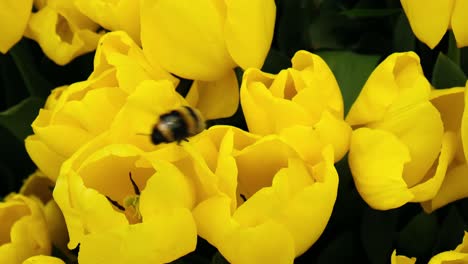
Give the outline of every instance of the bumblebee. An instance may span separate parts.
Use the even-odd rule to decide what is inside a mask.
[[[155,124],[152,130],[151,137],[152,144],[168,143],[177,141],[179,143],[183,140],[188,141],[187,138],[196,135],[205,129],[205,122],[199,111],[188,106],[185,106],[171,111],[160,116],[158,123]]]

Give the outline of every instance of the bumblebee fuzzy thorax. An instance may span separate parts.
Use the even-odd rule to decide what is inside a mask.
[[[152,144],[168,143],[176,141],[179,142],[191,136],[193,136],[199,133],[205,129],[205,122],[199,111],[187,106],[182,107],[171,111],[167,113],[161,115],[158,122],[153,128],[151,136]]]

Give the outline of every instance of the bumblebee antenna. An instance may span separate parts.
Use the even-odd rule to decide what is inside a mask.
[[[136,133],[136,135],[149,136],[152,134],[142,133]]]

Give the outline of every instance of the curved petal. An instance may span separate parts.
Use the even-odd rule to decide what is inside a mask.
[[[437,0],[430,0],[423,3],[421,2],[409,0],[401,0],[402,7],[408,18],[411,28],[418,39],[428,45],[432,49],[437,45],[445,34],[450,24],[450,19],[452,15],[453,6],[456,1],[452,0],[441,1]]]
[[[453,132],[459,132],[462,121],[462,117],[465,105],[464,99],[465,95],[465,87],[453,87],[455,88],[441,89],[436,89],[431,92],[431,102],[437,109],[440,113],[444,126],[445,131],[449,130]]]
[[[214,1],[208,0],[199,0],[195,6],[191,0],[181,0],[177,1],[167,0],[161,0],[155,1],[145,0],[142,5],[141,22],[141,39],[144,52],[150,62],[159,64],[168,71],[184,78],[208,81],[220,79],[235,65],[226,49],[223,29],[224,15],[218,8]]]
[[[460,131],[463,148],[465,160],[468,160],[468,94],[467,92],[465,92],[464,97],[464,107],[462,116],[461,120]],[[466,90],[468,86],[468,81],[466,84],[465,91],[467,91]]]
[[[295,256],[294,243],[291,234],[281,225],[275,222],[270,221],[250,227],[248,226],[242,227],[235,221],[231,221],[230,206],[230,199],[223,196],[215,196],[201,203],[194,209],[193,214],[197,224],[197,228],[200,235],[218,248],[222,255],[231,263],[292,263]],[[249,240],[249,244],[244,242]]]
[[[452,251],[447,251],[438,254],[431,258],[428,264],[438,264],[451,263],[449,262],[455,263],[459,263],[463,264],[464,263],[468,263],[468,255],[467,253],[463,253]]]
[[[135,42],[140,43],[140,1],[128,0],[113,1],[97,0],[92,1],[82,0],[78,0],[73,2],[79,10],[82,13],[103,27],[111,31],[123,30],[129,34]]]
[[[460,48],[468,46],[468,22],[464,15],[468,12],[468,1],[463,1],[457,0],[459,1],[454,1],[453,13],[451,19],[451,26],[457,43],[457,47]]]
[[[402,176],[404,167],[411,159],[409,150],[397,137],[390,133],[385,131],[366,128],[360,128],[352,132],[350,150],[348,156],[349,165],[357,188],[361,196],[372,208],[380,210],[386,210],[399,207],[412,200],[414,196],[408,189],[407,185]]]
[[[455,157],[455,153],[457,148],[457,143],[456,135],[452,132],[445,132],[438,161],[435,165],[434,163],[433,169],[428,172],[426,176],[432,177],[428,179],[428,180],[413,187],[410,190],[414,195],[412,202],[421,202],[429,200],[435,197],[444,179],[449,165]]]
[[[175,208],[185,208],[190,209],[194,207],[196,194],[191,182],[188,177],[182,174],[173,164],[162,161],[154,160],[152,165],[156,168],[156,172],[147,180],[145,189],[141,191],[139,208],[142,216],[145,220],[150,220],[154,218],[158,218],[160,214],[162,214]]]
[[[413,258],[408,258],[408,257],[401,255],[396,255],[396,251],[395,249],[392,253],[391,258],[391,264],[415,264],[416,260],[416,258],[412,257]]]
[[[227,48],[234,61],[242,68],[246,69],[251,67],[256,68],[261,68],[269,50],[273,37],[276,13],[276,8],[274,0],[226,0],[226,17],[224,25],[224,34]]]
[[[115,73],[116,83],[106,85],[113,86],[117,86],[121,89],[130,94],[141,81],[150,79],[157,80],[170,80],[176,86],[179,80],[163,69],[157,64],[150,65],[148,61],[145,57],[142,50],[131,38],[125,31],[115,31],[107,33],[99,40],[99,44],[94,59],[94,69],[89,79],[94,79],[102,75],[111,69],[115,69]]]
[[[31,0],[4,0],[0,2],[0,17],[2,18],[0,21],[1,34],[0,43],[0,52],[5,53],[15,44],[21,39],[26,28],[31,12],[33,1]]]
[[[428,98],[430,91],[430,84],[425,78],[417,54],[413,52],[407,52],[403,53],[394,53],[386,58],[384,61],[379,64],[369,77],[355,102],[353,104],[345,120],[351,125],[362,125],[381,120],[391,107],[396,110]]]
[[[43,142],[35,135],[30,135],[25,140],[25,147],[29,156],[33,161],[38,168],[50,179],[55,182],[59,174],[60,168],[62,164],[67,158],[52,150]]]
[[[80,248],[78,259],[79,263],[93,264],[110,263],[139,263],[143,264],[164,263],[169,263],[189,253],[194,250],[197,242],[196,230],[196,226],[190,211],[186,209],[179,208],[159,215],[157,217],[140,224],[125,227],[113,230],[86,235],[83,239]]]
[[[409,187],[419,184],[433,164],[439,154],[441,147],[444,130],[444,127],[438,110],[428,101],[424,101],[421,103],[415,104],[400,111],[389,112],[383,119],[377,122],[370,124],[369,127],[384,130],[389,132],[396,136],[402,144],[406,146],[410,152],[411,161],[404,166],[403,177]]]
[[[76,57],[91,51],[97,47],[98,40],[101,35],[94,32],[97,28],[97,24],[90,28],[86,28],[75,27],[74,22],[70,18],[49,6],[45,7],[31,15],[25,35],[37,41],[46,55],[57,64],[62,65],[66,64]]]
[[[344,110],[343,101],[340,89],[333,73],[322,58],[305,50],[301,50],[296,52],[291,60],[293,68],[288,70],[294,83],[297,93],[292,99],[292,101],[296,102],[308,110],[309,113],[313,116],[319,116],[324,111],[328,111],[337,117],[343,119],[343,114]]]
[[[65,262],[64,261],[60,259],[55,257],[42,255],[37,255],[39,256],[34,256],[29,258],[25,260],[22,264],[65,264]]]
[[[468,175],[468,166],[466,163],[454,167],[449,169],[441,186],[438,193],[432,200],[422,203],[423,208],[427,212],[431,212],[452,202],[463,198],[468,197],[468,177],[465,176]]]
[[[234,70],[230,70],[225,76],[218,80],[209,82],[195,80],[186,98],[187,102],[192,106],[199,109],[205,119],[213,119],[231,117],[236,111],[239,104],[239,85]]]

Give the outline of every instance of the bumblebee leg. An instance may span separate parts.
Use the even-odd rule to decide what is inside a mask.
[[[140,191],[139,188],[133,179],[132,176],[131,172],[129,172],[129,177],[131,182],[134,189],[134,191],[136,195],[140,195]]]

